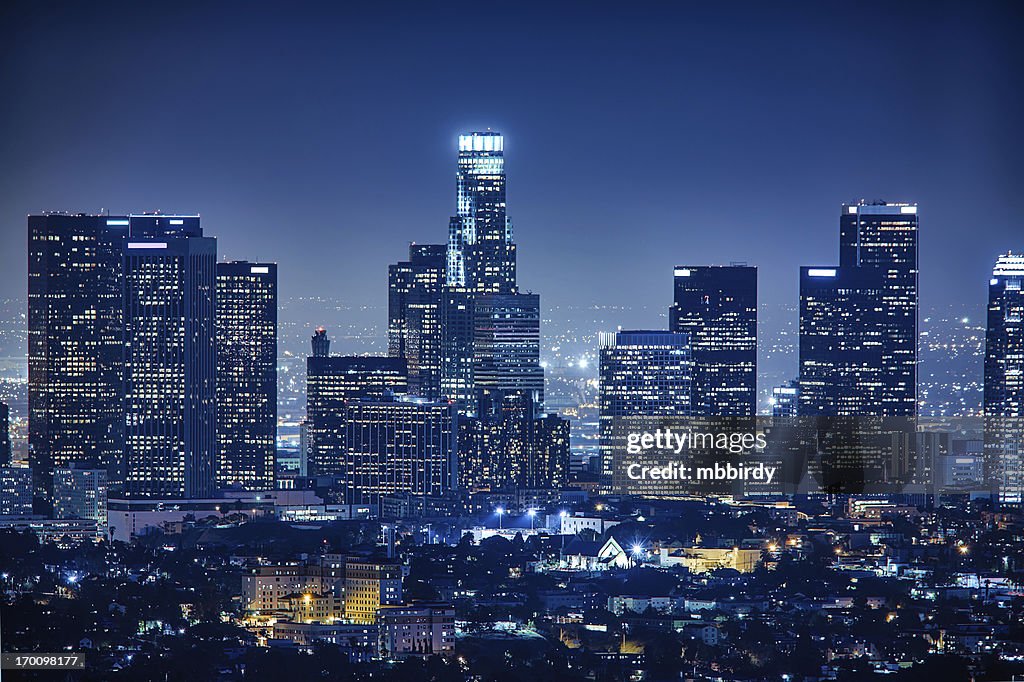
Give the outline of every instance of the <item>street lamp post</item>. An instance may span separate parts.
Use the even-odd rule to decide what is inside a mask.
[[[535,530],[534,529],[534,523],[537,511],[535,511],[537,510],[532,508],[528,510],[528,514],[531,520],[531,531]]]
[[[499,530],[503,529],[502,528],[502,516],[504,512],[504,511],[503,507],[499,507],[495,510],[498,516],[499,522]]]

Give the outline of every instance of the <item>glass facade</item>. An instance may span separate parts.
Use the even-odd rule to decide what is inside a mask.
[[[441,308],[442,290],[445,282],[446,246],[411,244],[409,260],[391,265],[389,270],[388,356],[406,359],[408,365],[410,392],[429,399],[439,399],[441,395],[442,336],[441,329]]]
[[[194,498],[212,497],[215,484],[215,285],[216,239],[203,236],[198,216],[143,215],[130,217],[130,233],[125,252],[125,358],[126,452],[127,474],[125,492],[129,497]]]
[[[507,491],[519,488],[559,488],[565,486],[569,465],[569,422],[555,414],[538,414],[539,406],[526,391],[479,390],[478,411],[477,416],[461,418],[459,424],[459,479],[461,488],[471,491]]]
[[[840,250],[839,267],[801,268],[800,339],[800,411],[802,415],[913,417],[917,416],[918,314],[918,216],[916,205],[880,202],[843,205],[840,221]]]
[[[217,395],[217,465],[216,480],[218,488],[237,487],[249,490],[273,489],[275,477],[277,408],[277,264],[237,261],[218,263],[216,273]]]
[[[694,365],[693,384],[693,414],[704,416],[753,416],[756,412],[757,377],[757,267],[733,265],[729,266],[677,266],[674,270],[674,303],[670,309],[670,330],[689,334]]]
[[[694,368],[689,335],[670,331],[621,331],[600,334],[600,356],[599,423],[602,476],[609,482],[614,468],[612,445],[613,424],[616,419],[626,417],[673,417],[690,416],[692,412],[691,394]]]
[[[457,415],[453,404],[409,399],[390,399],[386,400],[355,400],[347,402],[339,415],[344,426],[343,445],[335,473],[340,480],[341,503],[378,505],[382,496],[408,492],[418,495],[437,496],[455,489],[457,485],[457,452],[456,443]]]
[[[346,437],[345,407],[347,403],[359,400],[385,400],[408,392],[408,382],[405,362],[402,358],[315,355],[307,359],[307,464],[310,475],[336,475],[344,472]]]
[[[987,480],[997,488],[1000,501],[1007,504],[1024,504],[1024,256],[1008,254],[998,259],[989,282],[989,292],[984,370],[985,462]]]
[[[520,391],[528,395],[538,408],[543,405],[544,385],[544,374],[540,364],[540,297],[536,294],[484,294],[475,296],[473,308],[473,383],[476,390]]]
[[[506,180],[504,167],[503,136],[495,132],[475,132],[459,136],[459,148],[457,182],[457,213],[450,219],[447,258],[447,286],[483,293],[501,293],[513,291],[516,285],[516,247],[512,240],[511,222],[506,213]]]
[[[129,217],[51,214],[28,216],[28,252],[29,456],[34,478],[33,482],[36,512],[51,513],[53,505],[53,470],[75,461],[108,469],[111,481],[123,481],[125,424],[123,378],[125,343],[123,314],[123,247],[128,234]]]

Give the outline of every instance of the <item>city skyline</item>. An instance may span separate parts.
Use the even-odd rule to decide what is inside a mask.
[[[316,70],[293,69],[311,59],[348,64],[342,57],[372,48],[356,37],[301,50],[278,65],[250,52],[250,39],[279,15],[258,5],[240,25],[225,26],[222,10],[212,10],[200,31],[218,30],[223,46],[200,41],[200,56],[165,62],[159,55],[174,44],[181,19],[148,25],[142,48],[136,12],[96,16],[121,29],[104,54],[124,65],[113,82],[159,113],[133,118],[87,88],[104,64],[88,62],[66,109],[90,114],[56,120],[34,81],[61,84],[60,56],[81,38],[66,35],[73,13],[61,21],[18,5],[8,10],[24,29],[9,42],[13,49],[42,29],[55,31],[57,50],[0,75],[17,104],[0,121],[24,133],[9,141],[11,162],[26,170],[0,191],[0,290],[21,297],[24,287],[22,216],[44,210],[125,210],[140,207],[196,211],[225,244],[224,258],[278,261],[282,299],[325,290],[357,305],[378,305],[386,274],[376,267],[428,234],[437,235],[456,211],[451,195],[454,174],[447,153],[461,131],[491,128],[505,132],[522,291],[544,291],[548,308],[567,305],[585,291],[587,302],[620,305],[639,299],[670,303],[665,291],[674,264],[745,261],[760,268],[760,298],[769,305],[795,300],[801,263],[836,261],[833,233],[834,207],[861,199],[918,202],[923,210],[921,303],[969,304],[982,318],[985,292],[970,275],[1015,244],[1014,199],[1021,172],[1012,160],[1021,135],[1013,122],[1024,107],[1017,89],[1004,87],[1020,49],[1009,42],[1010,7],[963,8],[955,24],[923,6],[884,9],[869,38],[887,49],[859,50],[856,17],[813,11],[769,16],[754,8],[738,23],[714,8],[620,10],[592,18],[599,36],[621,21],[631,28],[613,59],[592,39],[556,34],[570,12],[560,7],[534,29],[536,49],[527,54],[517,40],[500,60],[501,86],[470,101],[445,95],[454,87],[406,66],[399,56],[421,52],[429,62],[452,56],[445,47],[432,56],[412,27],[415,11],[390,25],[395,57],[357,71],[343,68],[335,84],[317,90]],[[454,7],[428,17],[442,37],[457,16],[466,31],[484,25],[504,36],[523,30],[530,12],[502,23],[484,9],[463,17]],[[136,87],[154,59],[169,72],[174,94]],[[243,85],[256,78],[282,101],[266,108],[232,105],[256,96]],[[343,30],[356,19],[380,23],[381,17],[324,10],[323,24]],[[397,96],[375,88],[392,81],[418,102],[415,117],[399,113]],[[321,31],[293,16],[281,24],[282,41]],[[147,154],[165,154],[161,165],[126,163],[144,142]],[[542,120],[518,102],[544,97],[551,113]],[[803,49],[820,57],[825,67],[813,73],[802,68]],[[724,30],[740,31],[727,54],[714,41]],[[197,118],[185,103],[201,104],[215,115]],[[53,162],[73,134],[76,153]],[[900,26],[914,27],[914,45],[903,45]],[[401,201],[392,201],[395,173],[402,173]],[[555,67],[553,75],[536,76],[538,61]],[[800,35],[802,49],[775,49]],[[490,67],[469,63],[469,79]],[[232,68],[243,78],[221,88]],[[757,106],[766,91],[772,92],[771,108]],[[796,202],[799,212],[771,209]],[[304,92],[321,93],[309,105]],[[374,99],[356,99],[370,88]]]
[[[13,0],[0,6],[0,148],[10,170],[0,189],[0,624],[4,670],[59,670],[66,680],[298,680],[484,682],[838,681],[872,678],[1006,680],[1024,676],[1024,238],[1019,213],[1024,5],[1007,2],[757,2],[362,3],[47,3]]]

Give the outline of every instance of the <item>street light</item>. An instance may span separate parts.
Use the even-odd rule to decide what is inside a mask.
[[[528,510],[528,516],[530,517],[531,521],[531,531],[535,530],[534,529],[534,521],[537,513],[536,509],[532,508]]]
[[[499,506],[498,508],[497,506],[496,512],[498,516],[499,522],[499,530],[501,530],[502,526],[502,516],[504,512],[504,508]]]
[[[640,561],[642,558],[645,552],[643,545],[639,543],[634,543],[631,548],[631,553],[634,561],[634,565],[639,565]]]

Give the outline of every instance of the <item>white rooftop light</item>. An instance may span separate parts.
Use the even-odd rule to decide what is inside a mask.
[[[1024,275],[1024,256],[1009,254],[999,256],[993,271],[993,276],[1008,275]]]

